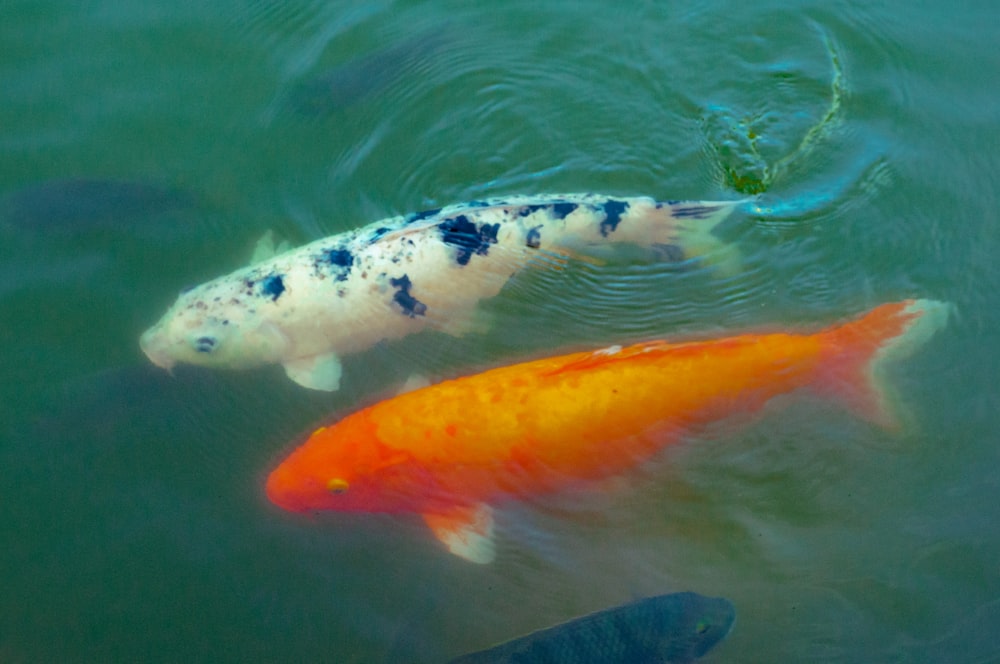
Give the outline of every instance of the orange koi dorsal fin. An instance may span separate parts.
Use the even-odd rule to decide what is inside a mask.
[[[485,504],[479,504],[472,506],[458,506],[444,512],[428,513],[423,514],[424,520],[439,540],[447,547],[450,552],[474,563],[483,564],[491,563],[495,558],[494,521],[491,507]]]
[[[670,345],[665,341],[653,341],[625,347],[616,345],[594,351],[549,372],[545,375],[553,375],[566,372],[585,371],[596,367],[623,360],[654,351],[661,350]]]

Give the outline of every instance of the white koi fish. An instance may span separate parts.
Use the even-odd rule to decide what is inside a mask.
[[[396,339],[429,328],[457,335],[468,331],[478,302],[498,294],[510,277],[536,259],[577,253],[581,247],[610,242],[669,247],[687,257],[721,245],[709,232],[741,202],[657,201],[647,197],[619,198],[590,194],[550,196],[518,196],[467,203],[391,218],[307,244],[182,292],[163,318],[141,336],[140,347],[155,365],[168,369],[180,362],[209,367],[238,369],[281,363],[292,380],[308,388],[331,391],[339,388],[342,356],[368,349],[383,339]]]

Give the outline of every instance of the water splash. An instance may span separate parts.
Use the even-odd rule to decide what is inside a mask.
[[[722,125],[722,137],[713,145],[725,183],[733,189],[743,194],[758,195],[766,192],[796,165],[812,153],[817,146],[830,137],[843,124],[842,103],[847,91],[840,54],[832,38],[820,28],[816,28],[821,34],[832,69],[829,105],[821,118],[808,130],[795,148],[770,165],[761,150],[761,143],[766,141],[766,136],[762,127],[769,119],[769,114],[763,113],[745,117],[735,117],[722,106],[710,106],[707,118],[702,121],[706,125]]]

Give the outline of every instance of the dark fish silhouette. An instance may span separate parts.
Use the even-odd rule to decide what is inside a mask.
[[[728,599],[707,597],[691,592],[683,592],[652,597],[590,614],[519,638],[488,649],[453,659],[448,664],[659,664],[694,661],[704,655],[727,636],[735,620],[735,608]]]
[[[290,101],[293,108],[304,115],[322,115],[344,109],[388,88],[446,44],[442,32],[433,32],[409,38],[396,45],[354,58],[296,87],[292,92]]]
[[[143,221],[149,217],[168,212],[192,208],[196,205],[195,198],[186,192],[166,186],[138,181],[90,178],[67,178],[46,181],[23,188],[4,197],[0,206],[0,221],[13,227],[41,232],[79,232],[83,230],[114,230]]]

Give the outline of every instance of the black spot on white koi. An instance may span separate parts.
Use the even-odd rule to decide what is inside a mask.
[[[341,246],[336,246],[329,249],[325,249],[320,253],[314,256],[313,261],[314,275],[321,280],[325,279],[331,267],[337,281],[346,281],[356,260],[351,251]]]
[[[286,289],[281,275],[271,275],[262,280],[261,285],[261,293],[265,296],[271,297],[272,301],[276,301]]]
[[[393,301],[400,306],[404,314],[412,318],[425,315],[427,307],[424,303],[420,302],[409,293],[412,286],[409,276],[405,274],[400,277],[390,279],[391,286],[397,290],[393,297]]]
[[[437,208],[420,212],[412,213],[406,216],[404,220],[404,224],[408,225],[436,216],[440,213],[442,208]]]
[[[621,220],[621,215],[628,210],[629,206],[628,202],[613,200],[609,200],[602,205],[606,217],[600,222],[600,232],[603,237],[607,237],[610,233],[615,231]]]
[[[354,258],[350,251],[341,247],[337,247],[326,251],[326,260],[332,265],[350,268],[353,264]]]
[[[536,249],[540,247],[541,241],[541,235],[540,230],[543,226],[539,225],[529,229],[526,238],[526,246]]]
[[[336,281],[346,281],[350,273],[355,260],[354,255],[347,249],[341,247],[337,247],[326,251],[326,258],[330,265],[339,268],[339,272],[336,277]]]
[[[497,243],[497,234],[501,224],[482,224],[478,226],[472,222],[464,215],[446,219],[437,225],[442,235],[442,242],[457,247],[456,262],[460,265],[467,265],[472,255],[475,254],[484,256],[488,254],[489,245]]]
[[[549,204],[532,204],[523,206],[518,213],[520,217],[527,217],[539,211],[547,211],[553,219],[560,220],[564,219],[575,211],[580,206],[576,203],[564,202]]]
[[[568,215],[572,213],[577,209],[578,205],[575,203],[562,202],[564,203],[557,203],[552,205],[552,213],[555,219],[565,219]]]
[[[194,349],[200,353],[209,353],[214,350],[216,343],[216,338],[209,336],[203,336],[196,339],[194,343]]]

